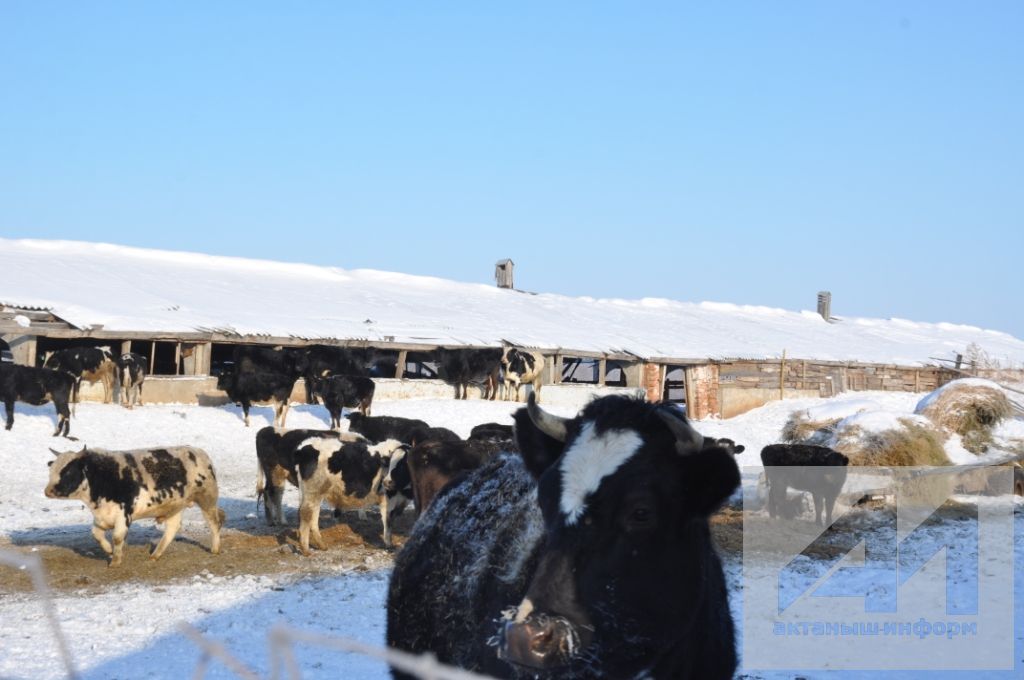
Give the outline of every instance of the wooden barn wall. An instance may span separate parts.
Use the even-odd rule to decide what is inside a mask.
[[[718,377],[719,409],[705,413],[702,408],[690,409],[694,417],[705,417],[701,414],[729,417],[776,399],[788,397],[817,396],[828,397],[848,391],[878,390],[883,391],[929,392],[950,381],[960,377],[968,377],[965,373],[942,367],[910,367],[891,365],[825,362],[774,359],[770,361],[739,361],[718,363]],[[1024,382],[1024,370],[977,369],[969,374],[1002,382]]]

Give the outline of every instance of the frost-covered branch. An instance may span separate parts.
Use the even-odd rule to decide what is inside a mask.
[[[68,677],[73,679],[78,677],[70,651],[58,618],[55,606],[47,582],[41,559],[36,555],[26,555],[14,552],[0,550],[0,563],[21,570],[27,571],[31,577],[35,593],[41,598],[44,611],[57,642],[58,646]]]

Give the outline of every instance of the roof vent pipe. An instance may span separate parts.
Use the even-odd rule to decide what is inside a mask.
[[[827,321],[831,321],[831,315],[830,311],[831,305],[831,292],[827,291],[819,291],[817,295],[817,312]]]
[[[513,272],[514,264],[511,259],[504,259],[498,261],[495,266],[495,278],[498,288],[512,289],[514,287],[513,282]]]

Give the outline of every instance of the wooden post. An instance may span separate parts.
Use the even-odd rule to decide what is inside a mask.
[[[195,375],[210,375],[212,360],[212,343],[203,343],[196,346],[197,351],[201,351],[196,360],[195,365]]]
[[[407,350],[400,350],[398,354],[398,358],[396,366],[395,376],[394,377],[398,379],[403,379],[407,361]]]
[[[606,386],[606,380],[607,360],[604,356],[598,360],[598,377],[597,384],[600,386]]]
[[[684,397],[686,405],[686,412],[688,417],[692,417],[695,408],[694,373],[693,367],[688,366],[683,368],[684,382]]]
[[[784,378],[786,366],[786,350],[784,349],[782,356],[780,370],[779,386],[780,396],[780,400],[784,399],[784,384],[785,378]]]
[[[806,383],[805,385],[807,364],[806,360],[802,360],[801,368],[800,389],[802,390],[806,389]]]
[[[156,350],[155,351],[156,340],[151,341],[149,368],[149,375],[153,375],[154,369],[155,360],[155,356]]]
[[[920,371],[915,369],[914,380],[915,388],[915,392],[920,392]]]
[[[121,344],[121,355],[131,352],[131,340],[124,340]]]
[[[563,358],[561,354],[556,354],[553,359],[552,366],[552,384],[561,384],[562,380],[562,366]]]
[[[181,355],[181,342],[175,344],[175,376],[179,375],[179,370]]]

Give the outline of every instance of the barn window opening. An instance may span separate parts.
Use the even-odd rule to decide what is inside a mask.
[[[669,365],[665,367],[665,378],[662,398],[664,401],[686,405],[685,367],[678,365]]]
[[[403,370],[402,377],[409,379],[434,379],[438,378],[438,367],[432,352],[408,352],[406,356],[406,362]]]
[[[180,355],[178,343],[166,341],[153,341],[149,342],[133,343],[133,349],[137,345],[141,346],[133,350],[141,354],[147,354],[144,348],[149,344],[149,350],[148,354],[150,363],[149,370],[150,375],[174,376],[181,374]]]
[[[605,381],[605,385],[613,387],[627,387],[627,382],[626,371],[621,362],[610,360],[606,362]]]
[[[222,343],[212,343],[211,350],[210,376],[219,376],[232,371],[234,366],[234,351],[235,345]]]
[[[573,357],[564,357],[562,365],[562,383],[571,383],[597,384],[599,380],[600,361],[595,358]]]

